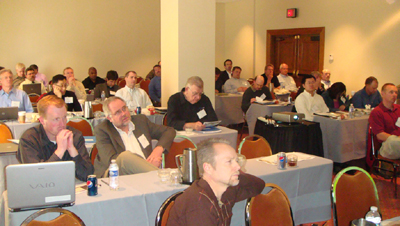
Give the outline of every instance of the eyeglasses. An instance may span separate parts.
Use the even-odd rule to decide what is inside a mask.
[[[66,84],[61,86],[59,85],[54,84],[54,86],[61,88],[62,88],[66,89],[67,87],[67,85]]]
[[[127,106],[126,105],[124,106],[119,110],[117,111],[113,114],[111,115],[119,117],[121,114],[127,112],[129,110]]]
[[[201,93],[191,91],[192,96],[197,96],[201,97],[201,95],[205,92],[199,92]],[[190,86],[189,89],[190,90],[191,90]]]

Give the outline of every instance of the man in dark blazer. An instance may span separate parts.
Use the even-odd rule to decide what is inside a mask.
[[[225,71],[222,71],[219,77],[216,82],[216,86],[221,87],[224,85],[227,80],[231,78],[232,72],[232,61],[229,59],[228,59],[224,61],[224,63]]]
[[[103,177],[112,159],[116,159],[118,165],[120,170],[120,175],[124,175],[147,172],[158,169],[162,161],[162,153],[170,148],[176,134],[175,130],[170,127],[155,124],[149,121],[145,115],[136,115],[131,117],[128,109],[124,100],[118,97],[110,97],[104,102],[103,107],[104,112],[108,120],[104,121],[95,128],[96,144],[98,151],[94,164],[95,170],[95,174],[99,177]],[[159,140],[153,150],[151,142],[153,138]]]
[[[106,81],[105,83],[97,84],[95,88],[94,89],[94,98],[101,98],[101,94],[103,90],[105,93],[105,97],[107,98],[111,96],[115,96],[116,91],[120,89],[120,88],[117,84],[116,86],[116,82],[118,78],[118,74],[116,71],[112,70],[111,70],[107,72]]]

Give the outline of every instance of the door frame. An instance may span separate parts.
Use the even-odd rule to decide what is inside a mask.
[[[316,27],[312,28],[301,28],[287,29],[267,30],[266,59],[266,65],[267,65],[271,63],[271,47],[272,41],[271,41],[273,36],[288,35],[306,35],[319,34],[320,38],[319,58],[318,63],[319,66],[318,71],[322,71],[323,69],[324,59],[325,27]]]

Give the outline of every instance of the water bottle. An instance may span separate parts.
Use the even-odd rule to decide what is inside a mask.
[[[349,108],[349,116],[350,118],[354,118],[355,116],[355,109],[353,104],[351,104]]]
[[[105,93],[104,89],[101,93],[101,100],[104,101],[105,99]]]
[[[111,160],[111,163],[109,167],[109,182],[110,190],[118,190],[119,186],[119,169],[115,159]]]
[[[373,223],[378,226],[380,226],[381,222],[381,217],[378,211],[378,208],[376,206],[372,206],[371,205],[370,210],[366,215],[366,221],[372,222]]]

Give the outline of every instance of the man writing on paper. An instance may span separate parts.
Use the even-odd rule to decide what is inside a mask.
[[[27,129],[21,137],[17,153],[17,158],[20,163],[34,163],[43,162],[66,161],[74,161],[75,163],[76,177],[82,181],[87,181],[87,176],[93,174],[94,169],[91,163],[88,152],[85,146],[85,141],[80,131],[66,125],[67,121],[67,111],[65,102],[61,99],[54,95],[50,95],[41,99],[38,103],[38,108],[40,125]]]
[[[254,101],[272,100],[272,97],[268,87],[264,85],[264,79],[262,75],[258,75],[260,76],[256,76],[256,78],[254,82],[251,87],[250,87],[245,91],[243,95],[241,107],[243,112],[246,113],[252,103],[256,102]]]
[[[162,153],[170,148],[176,133],[173,128],[152,123],[145,115],[135,115],[131,117],[128,107],[123,99],[115,96],[107,99],[103,104],[103,110],[108,120],[105,120],[95,128],[96,143],[98,151],[94,164],[95,168],[95,174],[99,177],[107,176],[105,173],[110,164],[111,160],[115,158],[119,167],[121,175],[133,174],[146,172],[158,169],[162,162]],[[152,146],[152,139],[157,139],[158,142],[153,150]]]

